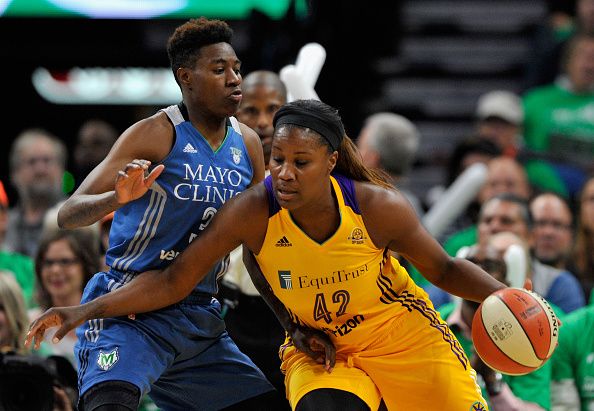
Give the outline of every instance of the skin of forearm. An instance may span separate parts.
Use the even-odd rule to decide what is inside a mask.
[[[264,300],[267,304],[272,310],[275,314],[280,323],[286,331],[291,331],[296,325],[292,320],[289,314],[282,303],[274,295],[270,286],[266,281],[264,285],[259,281],[253,281],[256,288]]]
[[[437,286],[450,293],[458,296],[464,299],[481,302],[492,293],[498,290],[506,287],[506,285],[496,280],[490,275],[468,261],[457,258],[451,259],[439,281],[434,283]]]
[[[105,193],[90,195],[82,194],[71,197],[60,209],[58,215],[58,224],[61,229],[72,229],[90,225],[94,223],[121,206],[117,201],[114,190]]]
[[[98,318],[115,317],[152,311],[169,306],[182,300],[191,292],[192,287],[185,284],[177,284],[172,279],[172,273],[166,268],[164,271],[149,271],[139,275],[129,283],[118,289],[85,304],[85,318],[89,319]]]
[[[254,285],[263,299],[274,313],[283,328],[288,332],[297,325],[292,320],[288,312],[284,306],[274,294],[270,285],[266,280],[257,263],[249,251],[244,250],[244,256],[243,260],[245,265]]]

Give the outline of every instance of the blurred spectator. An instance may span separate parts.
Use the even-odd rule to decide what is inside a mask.
[[[0,271],[0,352],[15,352],[19,354],[25,354],[27,351],[23,344],[29,323],[24,300],[21,288],[11,274],[6,272]]]
[[[552,382],[551,389],[552,411],[589,411],[594,409],[594,306],[589,306],[573,312],[564,317],[559,336],[558,346],[550,361],[552,365]]]
[[[573,19],[566,13],[554,13],[549,23],[540,27],[535,34],[534,54],[529,61],[526,67],[525,78],[525,88],[530,88],[547,84],[553,82],[562,70],[563,51],[575,33],[594,34],[594,0],[577,0],[575,4],[575,18]]]
[[[10,154],[10,164],[11,182],[17,190],[19,197],[18,204],[9,211],[8,225],[5,242],[6,249],[33,257],[36,252],[40,235],[42,230],[43,219],[47,210],[63,198],[62,184],[66,157],[66,149],[63,143],[46,131],[39,129],[30,129],[21,133],[13,143]]]
[[[573,269],[580,281],[589,300],[590,305],[594,303],[593,293],[594,277],[594,177],[590,177],[584,186],[580,196],[579,209],[576,238],[572,255]]]
[[[481,211],[478,227],[479,239],[479,244],[486,244],[492,236],[497,233],[508,231],[519,237],[523,243],[517,245],[531,244],[533,225],[533,221],[528,204],[524,199],[511,194],[500,194],[485,203]],[[532,280],[534,291],[567,313],[585,305],[583,292],[576,278],[566,270],[562,270],[540,263],[536,258],[532,258],[529,263],[530,269],[528,275]]]
[[[258,293],[243,263],[242,254],[243,247],[239,247],[231,253],[229,267],[220,284],[218,297],[222,302],[226,327],[229,334],[242,352],[249,356],[279,392],[285,393],[284,375],[280,370],[279,348],[284,340],[285,332],[274,314]],[[247,74],[241,85],[243,97],[237,115],[238,120],[250,127],[259,135],[264,150],[266,174],[269,175],[268,167],[271,151],[274,115],[287,100],[287,92],[284,84],[275,72],[260,70]],[[287,400],[280,396],[267,406],[276,410],[289,410],[290,406]],[[255,317],[258,321],[254,322]]]
[[[24,341],[29,322],[21,289],[12,276],[8,273],[0,271],[0,411],[11,411],[32,410],[39,411],[72,411],[77,401],[77,386],[76,373],[71,365],[64,359],[60,357],[51,357],[47,361],[30,354],[24,346]]]
[[[40,308],[29,311],[29,317],[35,319],[44,311],[52,307],[72,306],[80,303],[83,291],[88,281],[98,269],[99,264],[98,247],[94,237],[83,231],[60,230],[50,232],[42,238],[35,262],[35,271],[37,278],[37,300]],[[46,343],[43,354],[54,354],[66,357],[76,366],[73,349],[76,339],[74,332],[69,333],[57,344],[50,343],[54,332],[50,330],[46,335]]]
[[[555,83],[530,90],[524,95],[525,125],[526,167],[531,183],[541,190],[555,192],[567,198],[572,198],[581,188],[584,182],[586,170],[592,167],[592,158],[594,154],[594,35],[579,34],[568,43],[564,60],[564,76],[560,77]]]
[[[522,143],[522,131],[524,116],[521,98],[513,92],[502,90],[496,90],[481,95],[477,103],[476,113],[477,123],[477,135],[494,143],[499,147],[504,155],[515,157],[517,154]]]
[[[510,192],[527,199],[531,190],[524,170],[520,164],[511,157],[503,156],[498,156],[490,159],[487,164],[488,168],[487,178],[476,198],[467,208],[465,213],[458,217],[444,233],[443,247],[449,255],[455,256],[460,249],[477,243],[478,238],[476,223],[481,205],[489,198],[499,193]],[[490,154],[472,151],[466,157],[467,167],[477,162],[483,162]],[[417,269],[411,269],[410,273],[416,283],[427,290],[434,289],[420,274]],[[493,148],[499,152],[500,150],[491,141],[479,139],[471,147]],[[434,303],[437,307],[444,302],[436,299]],[[437,299],[437,294],[432,296]],[[449,294],[445,300],[449,300]]]
[[[266,169],[268,169],[271,149],[273,129],[272,122],[274,115],[282,105],[287,102],[287,91],[284,84],[276,73],[270,71],[260,70],[248,74],[243,80],[241,86],[243,96],[241,104],[237,113],[237,119],[252,128],[260,137],[262,144]]]
[[[510,193],[501,193],[484,202],[479,215],[478,232],[478,244],[487,244],[494,234],[508,232],[515,234],[517,241],[510,241],[505,248],[509,247],[512,243],[526,248],[531,243],[533,223],[532,216],[526,199]],[[532,279],[533,290],[566,313],[570,312],[585,305],[585,301],[583,291],[578,281],[570,272],[552,267],[541,263],[535,258],[526,257],[529,258],[529,269],[527,276]],[[427,286],[426,290],[436,307],[451,301],[451,296],[435,286]]]
[[[456,145],[449,159],[447,167],[447,178],[446,183],[447,187],[451,186],[464,170],[477,163],[488,164],[490,160],[499,156],[503,153],[496,144],[491,141],[474,136],[464,139]],[[464,213],[457,218],[444,233],[442,237],[447,238],[456,231],[464,229],[475,224],[480,205],[477,201],[473,201],[466,209]],[[440,186],[430,188],[426,201],[428,205],[433,206],[446,189],[446,187]]]
[[[471,335],[473,317],[480,303],[466,300],[462,300],[460,304],[451,303],[441,307],[439,311],[454,333],[471,362],[479,377],[479,384],[483,390],[483,395],[488,401],[490,410],[495,411],[521,410],[526,411],[550,410],[550,390],[551,368],[549,363],[534,372],[521,376],[512,376],[502,375],[485,365],[475,351]],[[466,258],[478,265],[499,281],[506,283],[506,265],[501,253],[489,244],[472,246]]]
[[[481,204],[498,194],[507,193],[512,193],[523,199],[528,200],[531,194],[531,188],[526,174],[523,168],[518,162],[511,158],[505,157],[499,157],[492,160],[488,163],[488,175],[486,181],[478,194],[478,201]]]
[[[392,183],[408,199],[419,216],[424,215],[420,200],[407,188],[409,174],[415,160],[420,143],[420,133],[414,124],[406,118],[397,114],[384,112],[373,114],[366,119],[363,127],[357,139],[357,144],[365,166],[385,171],[391,177]]]
[[[108,123],[102,120],[93,119],[85,122],[78,131],[76,146],[74,148],[74,173],[76,186],[77,188],[87,175],[105,158],[118,137],[117,131]]]
[[[487,178],[483,186],[477,195],[477,203],[479,208],[488,200],[499,194],[506,193],[511,193],[527,201],[531,193],[531,188],[528,182],[527,176],[523,168],[517,161],[510,157],[500,156],[489,161]],[[450,255],[454,256],[461,247],[473,245],[478,241],[477,231],[477,227],[475,223],[450,236],[444,244],[444,248]]]
[[[559,269],[567,269],[567,265],[570,252],[573,245],[573,216],[568,204],[564,199],[553,193],[544,193],[535,197],[530,203],[530,208],[533,218],[533,246],[532,246],[534,257],[542,263],[546,264]]]
[[[8,199],[2,183],[0,180],[0,270],[7,270],[10,274],[14,276],[22,290],[26,305],[31,308],[35,305],[32,298],[35,280],[33,264],[33,260],[27,256],[13,252],[3,251],[3,245],[7,228],[8,218]]]
[[[456,145],[451,155],[448,163],[447,180],[447,186],[451,185],[458,177],[462,172],[472,165],[477,163],[488,164],[492,159],[502,155],[502,151],[494,142],[481,138],[476,135],[464,139]]]

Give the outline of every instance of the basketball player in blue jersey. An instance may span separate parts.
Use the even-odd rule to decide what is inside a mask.
[[[189,21],[177,28],[168,41],[167,50],[173,72],[182,92],[183,101],[133,125],[122,134],[105,160],[92,171],[79,188],[60,210],[58,220],[61,227],[72,228],[88,225],[115,210],[106,259],[109,271],[96,274],[85,289],[82,304],[115,290],[134,279],[139,272],[167,267],[205,228],[222,205],[262,179],[264,174],[263,153],[258,135],[233,117],[242,99],[240,67],[241,63],[230,44],[232,31],[224,21],[201,19]],[[249,358],[240,352],[226,332],[218,301],[212,297],[216,292],[216,277],[224,271],[224,260],[210,262],[209,272],[187,297],[164,309],[130,318],[92,319],[77,329],[78,342],[75,349],[79,367],[79,386],[82,410],[135,410],[142,395],[146,393],[164,410],[219,410],[236,405],[237,409],[249,409],[260,395],[274,395],[273,388]],[[252,409],[259,409],[263,403],[258,401]]]
[[[213,263],[241,244],[255,255],[256,265],[246,260],[256,287],[272,308],[290,336],[280,350],[287,394],[292,407],[298,411],[321,410],[378,410],[382,403],[390,410],[487,410],[476,381],[476,374],[459,343],[432,305],[426,293],[414,283],[404,268],[391,255],[391,250],[407,258],[432,282],[451,293],[473,301],[480,301],[505,286],[471,262],[449,256],[422,226],[409,203],[377,173],[364,167],[353,143],[345,134],[342,122],[336,110],[319,101],[305,100],[286,104],[275,114],[269,178],[231,200],[218,212],[207,229],[168,268],[142,273],[131,283],[81,306],[53,308],[33,323],[27,338],[28,344],[41,339],[47,326],[62,326],[53,337],[59,339],[70,329],[86,320],[140,313],[168,306],[186,297],[205,276]]]

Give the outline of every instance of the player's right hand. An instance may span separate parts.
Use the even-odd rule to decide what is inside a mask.
[[[59,326],[60,327],[53,336],[52,342],[56,343],[62,339],[69,331],[82,324],[86,320],[85,313],[85,307],[82,305],[79,306],[63,307],[57,307],[51,308],[46,311],[38,318],[32,322],[26,336],[25,345],[28,349],[33,342],[34,348],[38,350],[43,339],[45,333],[48,328]]]
[[[115,181],[115,190],[117,202],[122,205],[139,198],[147,192],[152,184],[165,168],[162,164],[157,166],[149,173],[147,172],[152,162],[142,159],[136,159],[128,163],[124,169],[119,171]]]
[[[323,364],[326,371],[330,373],[334,368],[336,360],[336,350],[333,343],[327,335],[322,331],[300,326],[296,326],[290,330],[289,335],[291,338],[295,347],[300,351],[305,353],[319,364]]]

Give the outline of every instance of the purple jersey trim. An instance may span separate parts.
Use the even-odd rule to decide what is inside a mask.
[[[268,195],[269,211],[269,217],[271,217],[280,211],[281,208],[276,199],[273,188],[272,183],[272,178],[269,174],[269,176],[265,178],[264,183]]]
[[[337,173],[331,175],[336,179],[338,183],[341,188],[344,199],[345,205],[350,207],[356,214],[361,215],[361,213],[357,199],[355,194],[355,190],[353,180],[342,175]]]

